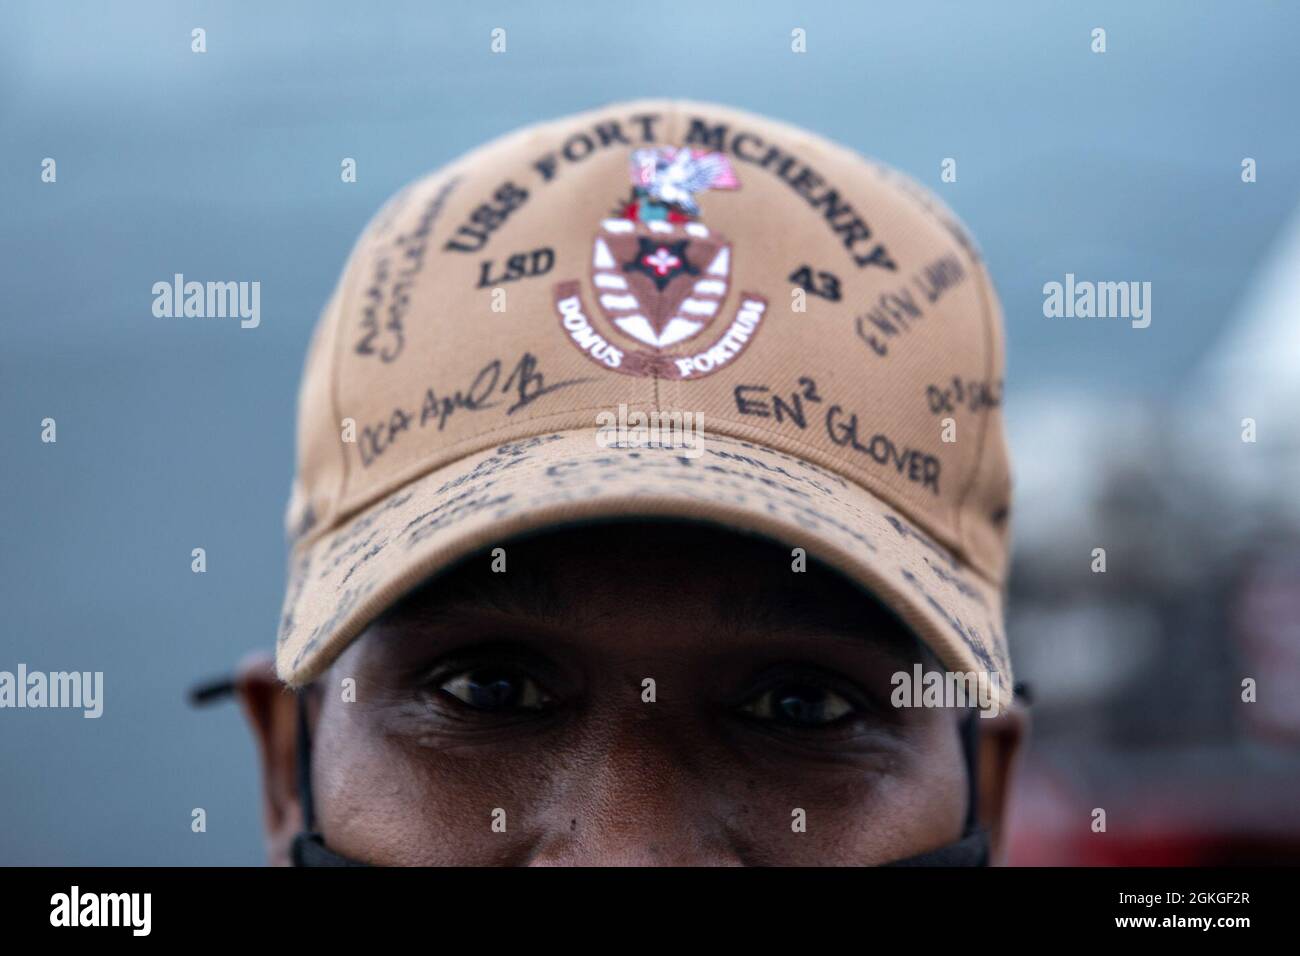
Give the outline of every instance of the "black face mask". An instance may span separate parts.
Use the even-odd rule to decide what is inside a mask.
[[[972,710],[963,721],[962,732],[963,752],[968,772],[968,808],[963,835],[959,840],[927,852],[885,864],[891,867],[968,867],[989,865],[989,835],[977,822],[978,764],[978,714]],[[326,847],[320,834],[314,831],[314,813],[311,791],[310,759],[311,751],[305,697],[300,693],[298,712],[298,782],[305,823],[305,829],[295,837],[292,847],[292,864],[299,867],[363,867],[371,865],[345,858]]]

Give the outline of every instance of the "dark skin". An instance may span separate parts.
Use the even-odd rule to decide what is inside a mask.
[[[962,836],[968,790],[959,730],[962,713],[951,709],[895,709],[889,703],[891,673],[937,662],[885,610],[840,575],[811,561],[805,573],[792,573],[790,548],[703,525],[627,523],[564,529],[506,544],[507,572],[493,573],[489,553],[472,558],[415,593],[364,630],[309,691],[316,826],[334,851],[363,862],[394,865],[828,865],[884,863],[939,847]],[[269,859],[284,865],[303,818],[295,777],[295,705],[264,656],[242,666],[238,692],[261,750]],[[980,814],[997,850],[1012,761],[1024,734],[1024,715],[1015,710],[977,723],[980,731]],[[345,679],[355,679],[355,700],[344,701]],[[802,810],[806,829],[795,833],[796,810]]]

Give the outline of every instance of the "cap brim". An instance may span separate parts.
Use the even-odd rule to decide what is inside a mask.
[[[296,687],[314,680],[370,622],[423,581],[467,555],[525,533],[594,519],[656,517],[710,522],[776,539],[834,567],[869,590],[917,634],[948,670],[993,674],[999,710],[1011,703],[1013,680],[1005,641],[1001,590],[958,560],[896,510],[865,489],[825,469],[752,442],[709,434],[700,453],[687,449],[598,447],[595,428],[519,440],[468,456],[407,483],[333,530],[300,542],[293,554],[276,655],[279,677]]]

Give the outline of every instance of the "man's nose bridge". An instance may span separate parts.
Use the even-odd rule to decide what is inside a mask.
[[[712,813],[708,781],[701,778],[699,765],[691,756],[688,741],[678,736],[670,720],[658,720],[651,711],[617,721],[605,734],[586,772],[579,771],[566,796],[575,810],[565,822],[572,826],[563,853],[569,862],[652,864],[727,863],[729,856],[724,830]]]
[[[604,738],[591,779],[593,804],[641,801],[647,806],[670,810],[679,802],[688,801],[684,792],[699,784],[693,773],[694,762],[671,717],[657,715],[652,704],[645,704],[643,710],[617,721]]]

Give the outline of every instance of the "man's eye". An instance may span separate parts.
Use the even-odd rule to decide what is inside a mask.
[[[841,695],[825,687],[802,683],[787,683],[764,690],[740,708],[741,712],[753,718],[798,728],[815,728],[833,724],[856,710],[853,704]]]
[[[439,685],[439,690],[473,709],[493,712],[532,711],[541,710],[550,702],[550,698],[537,682],[525,675],[512,670],[482,667],[457,673]]]

